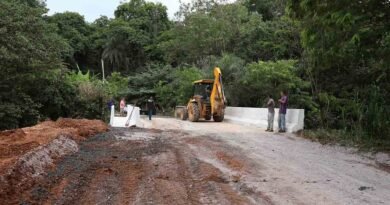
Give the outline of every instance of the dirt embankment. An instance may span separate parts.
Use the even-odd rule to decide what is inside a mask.
[[[88,120],[60,119],[55,122],[51,121],[47,121],[35,126],[21,129],[11,130],[0,132],[0,204],[8,204],[13,203],[12,196],[25,190],[32,186],[36,180],[42,176],[46,169],[53,165],[56,160],[64,156],[78,151],[78,143],[86,139],[99,133],[105,132],[109,129],[106,124],[97,120]]]
[[[255,190],[247,184],[241,181],[241,175],[252,171],[248,164],[238,162],[245,159],[245,156],[238,156],[239,152],[227,152],[231,147],[220,146],[219,142],[205,137],[200,139],[194,138],[186,133],[174,131],[165,131],[139,128],[129,129],[114,128],[109,132],[94,136],[80,143],[78,151],[73,154],[65,156],[62,160],[56,162],[52,169],[45,171],[45,176],[34,182],[32,186],[18,193],[14,193],[11,198],[16,204],[143,204],[227,204],[274,204],[264,194]]]

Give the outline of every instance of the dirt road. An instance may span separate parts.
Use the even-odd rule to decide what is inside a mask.
[[[164,118],[144,122],[145,128],[125,129],[113,129],[108,133],[95,136],[82,143],[78,152],[63,159],[54,167],[31,189],[19,194],[13,201],[22,204],[228,204],[390,204],[390,174],[387,166],[341,148],[335,148],[324,146],[287,134],[270,134],[256,128],[224,123],[201,122],[193,123]]]

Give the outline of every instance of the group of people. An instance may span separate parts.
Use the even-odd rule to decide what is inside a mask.
[[[120,109],[120,116],[124,116],[125,115],[126,103],[125,98],[121,98],[119,105]],[[111,108],[115,103],[113,99],[110,99],[107,104],[108,111],[109,110],[111,110]]]
[[[288,97],[285,91],[280,92],[281,97],[278,101],[279,105],[278,128],[279,128],[278,132],[282,133],[286,132],[286,117],[288,102]],[[276,104],[272,96],[273,95],[269,95],[267,104],[268,110],[268,125],[266,131],[269,132],[273,132],[275,112],[275,108]],[[156,109],[156,106],[152,96],[147,101],[147,105],[146,105],[148,112],[149,120],[152,120],[153,111]],[[120,115],[123,116],[125,115],[126,103],[125,98],[122,98],[120,102]],[[109,109],[111,109],[111,106],[115,103],[111,100],[108,104]]]
[[[280,106],[279,107],[278,127],[280,129],[277,131],[283,133],[286,132],[286,117],[288,102],[288,97],[285,91],[283,91],[280,93],[281,97],[278,101]],[[271,132],[273,132],[275,112],[275,106],[276,104],[272,96],[273,95],[269,95],[268,102],[267,101],[268,113],[268,126],[266,131]]]
[[[151,97],[147,100],[147,104],[146,107],[148,112],[149,120],[152,120],[153,111],[157,108],[156,107],[153,97]],[[121,98],[119,105],[120,111],[120,116],[125,116],[126,108],[126,103],[125,98]],[[114,101],[111,99],[107,104],[109,110],[110,110],[112,105],[114,105]]]

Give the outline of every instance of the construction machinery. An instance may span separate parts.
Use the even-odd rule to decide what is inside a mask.
[[[208,79],[200,80],[193,82],[193,94],[188,103],[187,106],[177,106],[175,112],[175,116],[181,118],[183,121],[188,119],[193,122],[197,122],[201,119],[207,120],[211,120],[212,117],[215,122],[222,122],[224,118],[224,114],[226,106],[226,100],[223,88],[222,79],[222,74],[220,68],[216,67],[214,70],[214,80]]]

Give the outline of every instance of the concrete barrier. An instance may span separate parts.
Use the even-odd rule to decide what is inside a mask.
[[[135,107],[131,105],[127,105],[127,116],[125,117],[115,116],[115,108],[114,104],[111,108],[110,125],[113,127],[125,127],[135,126],[139,127],[141,126],[140,115],[140,109],[139,107]],[[126,122],[129,120],[129,123],[128,126],[126,126]],[[132,114],[131,118],[129,119],[130,115],[131,114]]]
[[[266,129],[268,124],[268,108],[255,108],[233,107],[227,107],[225,111],[225,120],[229,122],[255,126]],[[288,109],[286,116],[286,122],[287,132],[291,133],[299,131],[304,129],[304,109]],[[278,130],[278,117],[279,109],[275,109],[274,130]]]

